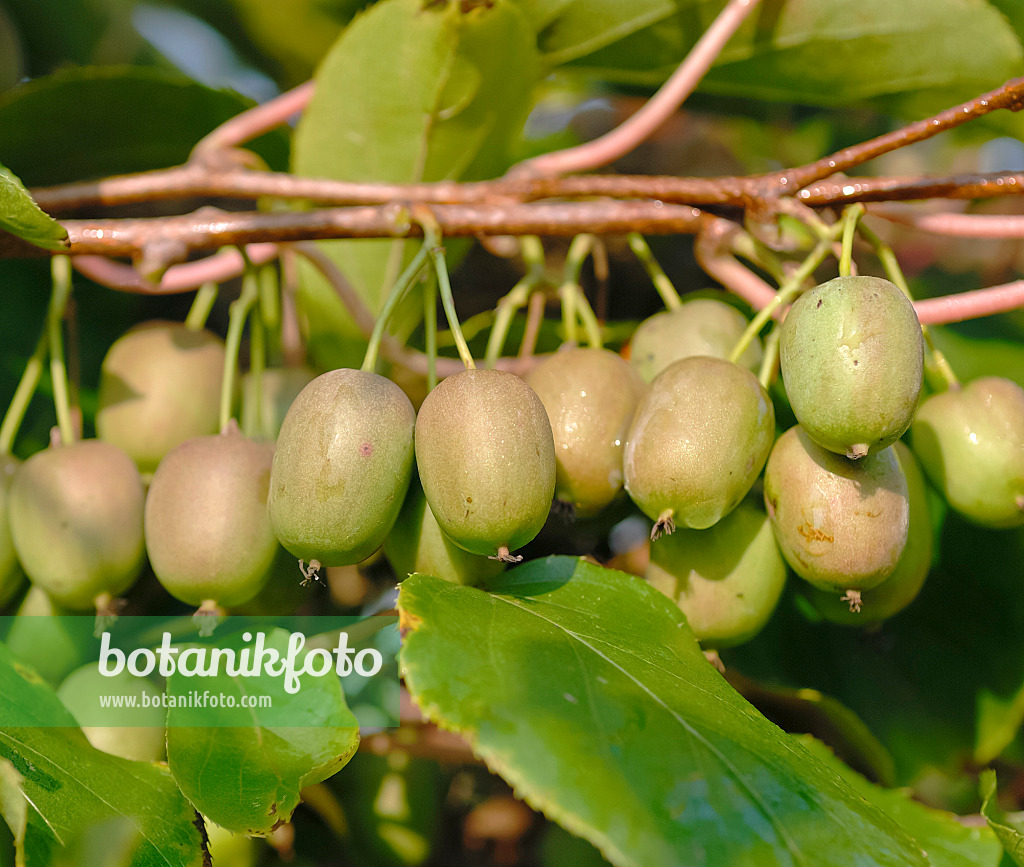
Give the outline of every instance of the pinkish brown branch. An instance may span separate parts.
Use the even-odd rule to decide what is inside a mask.
[[[916,301],[914,305],[922,324],[946,324],[984,317],[1017,309],[1024,308],[1024,281],[1015,281],[1007,284]]]
[[[946,213],[917,213],[912,210],[890,206],[883,207],[874,206],[869,213],[895,223],[930,233],[967,238],[1007,239],[1024,238],[1024,215],[1007,215]]]

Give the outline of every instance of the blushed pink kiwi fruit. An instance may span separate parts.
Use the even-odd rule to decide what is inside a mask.
[[[849,276],[832,279],[802,295],[792,306],[781,326],[780,355],[782,376],[794,414],[805,432],[820,446],[853,459],[887,448],[911,426],[923,383],[923,339],[919,321],[910,300],[892,282],[873,276]]]
[[[251,371],[242,376],[241,428],[272,440],[277,437],[286,414],[292,403],[305,386],[317,376],[316,372],[307,366],[268,368],[262,373],[262,408],[256,406],[256,381]]]
[[[143,529],[144,492],[141,477],[132,459],[115,445],[97,440],[86,440],[67,445],[53,446],[30,457],[15,471],[9,493],[10,531],[19,560],[32,582],[46,591],[58,603],[77,611],[93,607],[98,597],[120,595],[132,585],[142,569],[145,552]]]
[[[416,458],[422,487],[438,525],[458,545],[471,553],[516,560],[510,553],[533,539],[543,526],[551,506],[556,477],[555,452],[549,419],[540,398],[523,380],[513,374],[495,370],[466,370],[445,379],[424,399],[416,424]]]
[[[9,454],[0,454],[0,607],[7,603],[17,592],[24,580],[24,573],[19,563],[10,532],[8,516],[9,508],[9,488],[15,472],[21,461]]]
[[[656,378],[638,407],[629,431],[623,457],[625,488],[636,505],[656,522],[652,539],[679,526],[706,530],[737,506],[756,480],[772,447],[774,432],[774,408],[765,390],[750,371],[723,359],[695,356],[674,362]]]
[[[506,566],[503,562],[466,551],[446,536],[439,526],[427,502],[415,473],[399,516],[384,545],[384,551],[400,581],[414,572],[429,574],[461,585],[474,585],[500,574]]]
[[[977,524],[994,528],[1010,528],[1024,525],[1024,389],[1009,379],[998,377],[985,377],[927,398],[920,407],[911,430],[912,446],[926,473],[954,509]]]
[[[853,461],[819,446],[797,425],[782,435],[776,443],[765,468],[764,491],[765,504],[784,558],[799,576],[821,590],[844,596],[855,609],[863,592],[877,586],[893,573],[907,543],[909,522],[908,482],[892,447]]]
[[[637,405],[647,388],[639,376],[621,357],[605,349],[577,348],[553,354],[528,374],[525,381],[537,393],[549,418],[555,446],[556,468],[555,498],[570,506],[579,517],[592,517],[614,500],[621,490],[623,481],[622,456],[626,435]]]
[[[702,646],[711,649],[735,646],[750,640],[760,632],[775,610],[785,585],[787,567],[776,543],[768,515],[748,499],[711,528],[703,530],[680,529],[651,543],[650,563],[646,572],[647,580],[677,603]]]
[[[709,356],[726,359],[749,324],[745,316],[732,305],[712,298],[699,298],[685,301],[677,309],[657,313],[642,322],[637,328],[630,342],[630,363],[646,382],[650,382],[663,370],[675,361],[692,356]],[[755,337],[739,359],[741,365],[753,371],[758,370],[763,354],[760,338]]]
[[[892,574],[875,587],[862,593],[860,612],[851,611],[850,606],[833,592],[828,592],[806,585],[805,594],[819,613],[829,622],[850,626],[870,626],[885,620],[906,608],[917,596],[924,584],[932,562],[933,530],[927,502],[928,495],[925,481],[920,468],[909,448],[898,440],[893,446],[907,480],[909,504],[909,518],[907,543]]]
[[[207,330],[189,330],[183,323],[152,320],[130,329],[110,347],[102,363],[96,419],[97,438],[118,446],[130,455],[144,473],[152,472],[165,454],[190,437],[214,434],[219,430],[219,405],[225,354],[223,340]]]
[[[174,597],[193,606],[234,606],[248,601],[260,591],[269,573],[278,545],[266,510],[274,446],[248,440],[232,424],[224,433],[190,439],[170,452],[161,462],[153,476],[145,505],[145,537],[151,565],[159,582]]]
[[[274,531],[282,545],[296,557],[325,566],[354,565],[364,560],[382,545],[395,522],[407,490],[413,470],[415,413],[409,399],[396,384],[378,374],[350,369],[338,369],[318,376],[302,390],[287,413],[279,435],[271,473],[269,512]]]

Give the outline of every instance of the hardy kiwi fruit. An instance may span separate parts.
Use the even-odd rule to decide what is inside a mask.
[[[224,433],[189,439],[165,456],[155,472],[145,502],[145,538],[153,571],[162,586],[175,598],[194,606],[210,603],[231,607],[248,601],[259,592],[268,575],[278,544],[266,510],[273,446],[248,440],[232,424]]]
[[[7,603],[14,595],[22,584],[24,574],[19,563],[10,532],[8,516],[9,487],[15,471],[21,461],[9,454],[0,454],[0,607]]]
[[[398,518],[385,543],[384,550],[400,581],[414,572],[429,574],[463,585],[475,585],[502,572],[505,567],[501,561],[468,552],[454,543],[440,528],[426,500],[415,472]]]
[[[805,432],[820,446],[853,459],[887,448],[911,426],[923,382],[923,340],[919,321],[910,300],[892,282],[873,276],[849,276],[833,279],[805,293],[792,306],[781,326],[780,355],[782,376],[794,414]]]
[[[365,559],[383,544],[395,521],[410,483],[414,457],[415,412],[406,394],[391,381],[374,373],[340,368],[317,377],[302,390],[287,413],[279,435],[271,473],[269,512],[275,533],[283,546],[295,556],[324,566],[353,565]]]
[[[737,506],[756,480],[771,449],[774,432],[774,412],[771,400],[755,376],[748,370],[725,360],[697,355],[673,363],[658,376],[638,406],[627,439],[624,455],[625,488],[635,504],[656,523],[652,538],[681,526],[705,530]]]
[[[209,331],[191,330],[180,322],[151,321],[132,328],[111,346],[102,363],[96,418],[97,437],[120,447],[134,459],[143,473],[153,472],[163,456],[173,448],[191,437],[213,434],[219,430],[219,405],[225,355],[224,341]]]
[[[544,361],[526,377],[526,381],[542,401],[550,421],[554,440],[556,461],[556,499],[568,505],[581,517],[593,516],[611,502],[621,491],[623,481],[622,454],[627,432],[639,400],[647,389],[639,376],[621,357],[605,349],[577,348],[556,353]]]
[[[769,620],[777,605],[785,584],[786,564],[776,544],[768,517],[758,505],[747,500],[711,528],[703,530],[680,529],[651,543],[650,563],[646,573],[647,580],[677,603],[702,646],[714,649],[738,645],[752,639]]]
[[[933,531],[928,506],[928,492],[921,470],[910,449],[898,440],[893,447],[907,480],[909,507],[907,543],[893,573],[880,584],[862,594],[861,611],[855,612],[833,592],[826,592],[805,584],[805,594],[812,604],[825,619],[836,624],[865,626],[876,624],[896,614],[912,602],[922,588],[932,562]]]
[[[143,532],[144,492],[139,472],[128,454],[110,443],[97,440],[87,440],[51,447],[32,456],[15,471],[9,492],[10,530],[18,556],[31,581],[45,590],[57,602],[71,609],[84,610],[93,606],[98,597],[117,596],[129,588],[142,569],[145,551]]]
[[[921,404],[911,431],[913,449],[928,476],[944,495],[951,506],[974,523],[993,528],[1010,528],[1024,525],[1024,389],[1009,379],[998,377],[985,377],[930,397]]]
[[[506,371],[469,369],[444,379],[425,399],[416,422],[416,456],[422,488],[439,526],[457,545],[473,553],[513,560],[510,553],[533,539],[541,529],[550,510],[556,479],[555,452],[550,423],[540,398],[522,379]]]
[[[691,356],[707,356],[727,358],[747,327],[748,321],[734,306],[709,297],[684,301],[677,309],[657,313],[642,322],[637,328],[630,342],[630,363],[646,382],[650,382],[672,362]],[[741,366],[757,371],[763,354],[760,339],[755,337],[739,359]]]
[[[814,586],[841,596],[845,593],[855,610],[862,592],[877,586],[893,573],[908,539],[909,508],[907,479],[892,447],[854,461],[818,446],[798,424],[782,435],[776,443],[765,467],[764,500],[782,553],[796,573]]]

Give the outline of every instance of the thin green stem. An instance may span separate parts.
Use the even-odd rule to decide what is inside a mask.
[[[259,314],[266,333],[267,356],[271,363],[280,363],[282,352],[282,332],[283,324],[281,295],[279,273],[276,264],[266,264],[259,269]]]
[[[593,309],[579,284],[573,284],[573,290],[576,295],[576,311],[587,337],[588,345],[593,348],[603,348],[603,341],[600,324]]]
[[[438,380],[437,373],[437,286],[433,280],[428,280],[423,294],[424,300],[425,349],[427,357],[427,379],[428,391],[433,389],[437,384]]]
[[[0,454],[10,454],[22,422],[40,381],[47,357],[49,345],[47,324],[44,328],[28,361],[8,408],[0,425]]]
[[[563,330],[563,338],[566,343],[573,345],[577,344],[577,320],[576,304],[578,296],[575,290],[576,284],[569,282],[565,282],[558,288],[558,295],[561,302],[561,307]]]
[[[489,335],[485,352],[484,367],[493,368],[503,351],[510,327],[515,315],[527,302],[531,293],[539,286],[543,278],[532,271],[526,274],[496,305],[494,322]]]
[[[197,291],[184,324],[190,331],[199,331],[204,328],[217,298],[218,288],[217,283],[209,282],[203,284]]]
[[[461,322],[463,333],[468,342],[472,340],[479,334],[492,327],[496,316],[496,310],[485,310]],[[451,332],[447,330],[438,332],[438,347],[451,347],[455,345],[455,339]]]
[[[682,302],[680,295],[654,256],[644,237],[639,233],[634,232],[627,235],[627,241],[631,250],[646,271],[667,309],[673,310],[681,306]]]
[[[909,299],[913,300],[908,283],[892,247],[884,242],[880,236],[863,222],[860,227],[862,235],[872,247],[889,280],[901,290]],[[960,388],[960,382],[944,354],[935,346],[930,328],[926,324],[921,324],[922,334],[933,365],[946,383],[948,388]]]
[[[266,366],[266,327],[261,317],[257,315],[250,319],[250,362],[249,375],[251,386],[252,408],[243,420],[245,423],[244,432],[247,437],[268,436],[268,431],[264,429],[265,409],[264,404],[265,398],[263,377]]]
[[[64,354],[63,325],[63,317],[71,290],[71,268],[70,259],[65,256],[54,256],[51,269],[53,284],[52,295],[47,317],[47,326],[50,357],[50,369],[57,420],[61,441],[65,445],[73,444],[75,438],[69,395],[69,386]]]
[[[257,302],[259,297],[258,282],[255,267],[248,260],[242,279],[242,290],[239,296],[229,307],[229,319],[226,337],[226,348],[223,372],[219,422],[222,432],[226,429],[231,419],[239,352],[244,326],[250,312]]]
[[[476,366],[462,332],[457,315],[443,248],[440,244],[440,235],[434,227],[425,225],[426,246],[429,245],[438,281],[438,286],[444,311],[460,357],[467,370],[474,370]]]
[[[830,253],[838,232],[842,231],[843,226],[841,222],[831,228],[829,235],[819,241],[808,256],[786,282],[782,285],[772,301],[756,314],[739,340],[729,356],[730,361],[737,362],[751,342],[778,309],[793,300],[802,290],[804,283],[821,263]]]
[[[425,265],[429,249],[426,241],[395,282],[375,323],[361,368],[365,372],[375,371],[379,348],[387,322],[400,301],[420,276]]]
[[[839,263],[839,276],[851,276],[853,266],[852,259],[852,249],[859,221],[865,210],[862,204],[857,203],[849,206],[845,209],[841,221],[843,226],[842,245],[842,251]]]
[[[741,231],[734,234],[730,239],[730,247],[733,253],[762,268],[779,284],[785,279],[785,271],[782,260],[768,245],[754,237],[749,232]]]
[[[759,371],[758,378],[763,388],[768,390],[778,371],[781,329],[776,325],[769,333],[765,341],[764,353]]]

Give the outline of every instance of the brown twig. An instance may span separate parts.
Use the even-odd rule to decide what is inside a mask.
[[[890,206],[884,208],[876,206],[869,213],[895,223],[930,233],[955,236],[965,238],[980,238],[1001,239],[1024,238],[1024,215],[970,214],[945,212],[941,213],[918,213],[912,210]]]
[[[1007,284],[916,301],[914,305],[922,324],[945,324],[983,317],[1024,307],[1024,281],[1015,281]]]

